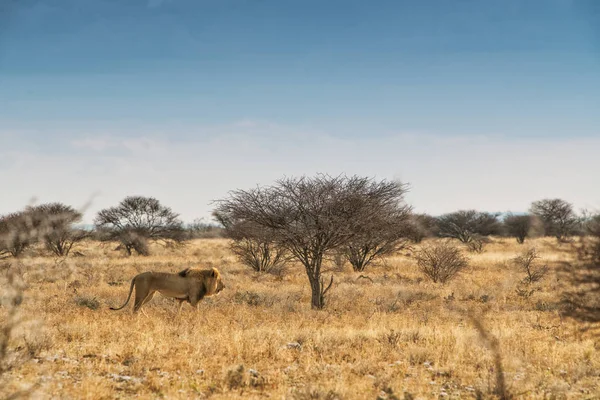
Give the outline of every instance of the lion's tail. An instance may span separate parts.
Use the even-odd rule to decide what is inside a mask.
[[[120,310],[124,308],[128,303],[131,297],[134,286],[135,280],[136,278],[134,277],[131,282],[129,293],[126,301],[122,306],[118,308],[110,307],[111,310]]]

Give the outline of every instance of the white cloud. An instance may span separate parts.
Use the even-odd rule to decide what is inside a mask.
[[[118,142],[114,138],[108,137],[85,137],[87,138],[73,140],[70,145],[76,149],[88,149],[99,152],[104,151],[113,147],[117,146]]]
[[[389,179],[399,178],[412,186],[408,199],[417,210],[435,214],[466,208],[494,211],[525,211],[532,201],[546,197],[560,197],[572,202],[578,207],[600,208],[600,187],[595,184],[600,166],[600,158],[596,157],[600,139],[517,139],[498,136],[480,137],[410,134],[354,138],[342,138],[254,121],[246,121],[228,126],[197,128],[177,137],[154,133],[148,136],[129,136],[114,134],[90,135],[70,141],[70,150],[57,153],[8,149],[0,150],[0,158],[10,157],[0,170],[0,178],[5,187],[0,212],[5,213],[22,207],[35,195],[40,202],[59,201],[80,207],[96,195],[86,213],[88,222],[99,209],[115,204],[127,195],[139,194],[156,197],[179,213],[184,220],[210,216],[210,201],[225,196],[229,190],[270,183],[283,176],[310,175],[318,172],[356,174]]]

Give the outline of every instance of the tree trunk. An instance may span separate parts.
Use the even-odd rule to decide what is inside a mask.
[[[324,294],[323,283],[321,279],[321,270],[322,256],[317,256],[310,261],[305,267],[309,280],[311,287],[311,308],[316,310],[320,310],[324,308],[325,304],[324,299]]]
[[[313,309],[320,310],[324,308],[324,298],[321,293],[322,289],[320,277],[310,277],[311,289],[311,308]]]
[[[306,260],[303,262],[311,287],[311,308],[317,310],[323,309],[325,305],[325,296],[333,283],[333,276],[328,284],[323,281],[321,273],[321,269],[323,257],[321,254],[312,259]]]

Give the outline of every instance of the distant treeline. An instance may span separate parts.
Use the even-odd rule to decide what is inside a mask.
[[[460,210],[439,216],[415,213],[404,200],[408,187],[400,182],[358,177],[318,175],[313,177],[283,178],[268,186],[230,192],[229,196],[216,202],[213,215],[218,225],[199,220],[184,225],[178,214],[152,197],[128,196],[118,204],[97,212],[92,230],[78,228],[82,213],[69,205],[54,203],[31,206],[0,217],[0,258],[22,256],[30,247],[40,244],[57,256],[68,256],[76,244],[86,239],[120,243],[116,248],[127,254],[149,255],[151,242],[176,247],[191,239],[223,237],[230,239],[230,248],[242,263],[260,273],[278,271],[291,262],[304,266],[311,288],[313,309],[323,309],[326,295],[333,283],[333,275],[328,283],[323,276],[323,263],[329,260],[336,264],[349,263],[355,271],[361,272],[375,260],[392,254],[430,237],[448,238],[440,244],[422,247],[415,256],[421,271],[435,282],[445,282],[467,266],[468,259],[453,242],[462,243],[468,251],[481,253],[492,236],[514,237],[521,245],[530,237],[551,236],[564,243],[576,235],[600,238],[600,215],[585,212],[577,213],[570,202],[560,199],[543,199],[532,202],[528,213],[502,214],[473,210]],[[531,278],[537,276],[530,264],[538,257],[534,251],[522,261]],[[594,256],[587,259],[587,265],[595,266],[600,250],[600,245],[592,248]]]

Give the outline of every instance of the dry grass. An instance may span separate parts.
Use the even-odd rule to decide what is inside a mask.
[[[535,247],[551,269],[545,278],[517,294],[524,276],[510,261],[524,249],[511,240],[494,240],[482,254],[471,255],[470,268],[446,285],[436,285],[423,279],[413,258],[407,251],[361,273],[371,279],[361,279],[349,270],[335,273],[337,279],[325,311],[311,311],[308,281],[301,267],[292,267],[286,276],[257,275],[236,262],[223,239],[198,240],[181,249],[157,249],[153,257],[124,257],[109,247],[90,242],[77,249],[86,255],[59,261],[49,257],[30,256],[12,263],[27,284],[21,315],[27,323],[19,326],[10,344],[14,357],[27,353],[32,359],[7,372],[0,383],[0,398],[38,382],[34,397],[107,399],[136,397],[149,398],[262,398],[313,399],[494,398],[497,375],[496,361],[489,336],[500,349],[506,388],[516,398],[596,398],[600,392],[600,363],[598,339],[580,332],[575,322],[560,318],[558,305],[563,288],[555,272],[562,263],[574,261],[568,245],[547,239],[536,239]],[[131,309],[110,311],[108,305],[120,305],[125,299],[131,277],[144,270],[171,271],[196,266],[217,266],[223,272],[226,288],[220,296],[202,301],[198,315],[187,304],[179,317],[175,319],[176,302],[157,296],[146,308],[149,317],[131,315]],[[6,308],[0,308],[0,319],[6,318]],[[483,325],[489,338],[480,333]],[[473,323],[473,314],[481,326]]]

